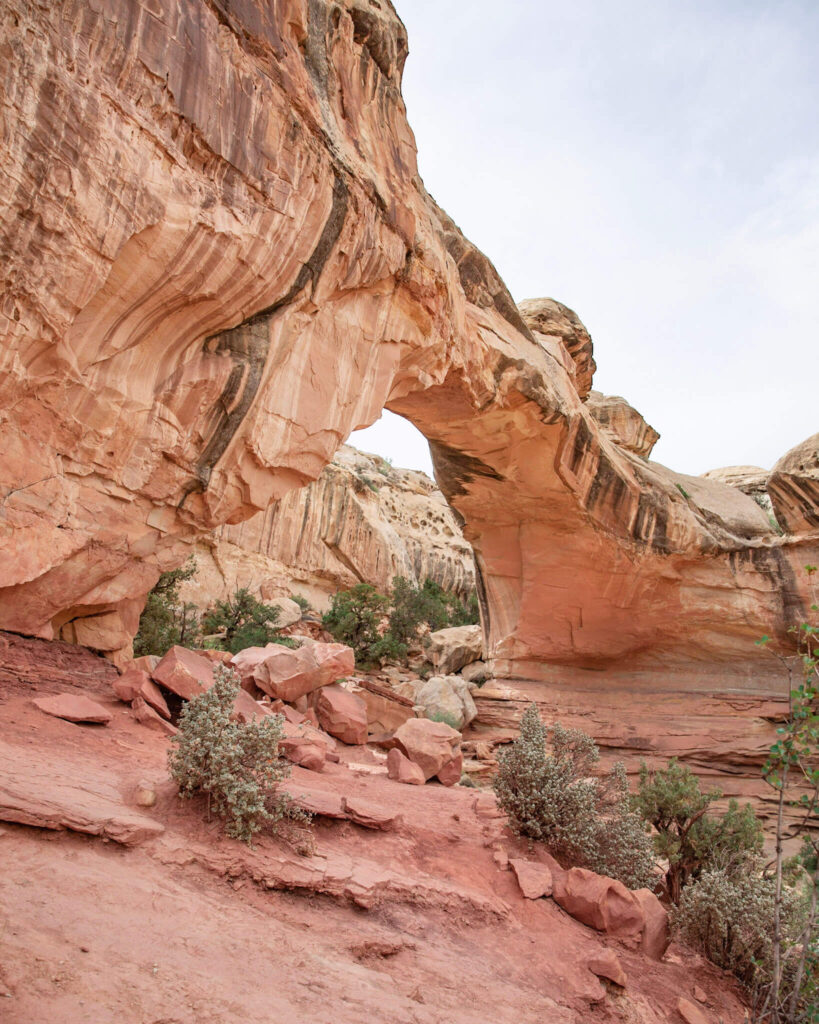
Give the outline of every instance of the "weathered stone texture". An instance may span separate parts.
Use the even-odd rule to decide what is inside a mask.
[[[800,481],[798,540],[779,538],[751,499],[720,484],[674,474],[634,453],[635,441],[600,426],[586,403],[594,368],[590,337],[574,313],[552,299],[515,305],[496,271],[423,190],[400,90],[407,36],[391,5],[342,0],[207,3],[203,0],[66,0],[46,6],[7,0],[0,65],[4,188],[0,197],[0,391],[3,501],[0,540],[0,628],[46,637],[61,636],[126,659],[144,596],[163,570],[182,562],[196,539],[220,526],[235,526],[316,477],[351,430],[373,421],[385,405],[415,422],[430,440],[437,480],[475,551],[488,655],[497,674],[540,679],[559,666],[571,677],[616,668],[674,676],[680,685],[771,687],[776,667],[752,643],[764,631],[782,646],[808,598],[797,569],[818,556]]]

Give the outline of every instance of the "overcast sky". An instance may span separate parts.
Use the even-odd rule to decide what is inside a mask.
[[[418,146],[420,171],[429,191],[495,264],[516,300],[548,294],[577,311],[595,341],[596,389],[625,396],[662,435],[653,457],[679,471],[697,474],[720,465],[754,464],[769,468],[781,454],[819,428],[819,0],[505,0],[396,0],[411,42],[403,92]],[[351,444],[391,457],[395,464],[430,469],[425,445],[412,428],[395,430],[387,413],[375,428],[352,435]]]

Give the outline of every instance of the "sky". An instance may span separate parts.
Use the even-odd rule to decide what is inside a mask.
[[[819,0],[504,0],[395,0],[410,37],[403,92],[419,153],[419,169],[428,190],[495,265],[516,300],[549,295],[574,308],[594,338],[597,390],[626,397],[662,435],[652,457],[681,472],[697,474],[718,466],[748,464],[770,468],[783,453],[819,429]],[[350,443],[391,458],[394,464],[430,470],[426,444],[414,428],[387,412],[375,426],[351,436]]]

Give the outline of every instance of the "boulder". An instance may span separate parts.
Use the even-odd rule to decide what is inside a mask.
[[[662,960],[671,941],[668,912],[654,893],[649,888],[643,888],[631,892],[642,908],[645,918],[645,925],[641,936],[640,949],[646,955],[656,960]]]
[[[426,780],[436,776],[440,778],[442,773],[448,780],[446,784],[453,785],[460,777],[460,766],[462,762],[462,756],[460,748],[460,733],[444,723],[431,721],[426,719],[410,719],[397,730],[394,736],[395,745],[408,759],[419,766]],[[458,779],[451,779],[455,769],[450,767],[454,761],[458,774]]]
[[[112,714],[107,709],[85,696],[72,694],[62,694],[51,697],[35,698],[33,702],[38,709],[49,715],[63,719],[74,723],[99,724],[107,725],[112,719]]]
[[[482,657],[483,645],[482,633],[480,625],[466,625],[439,630],[430,634],[427,656],[443,676],[457,672],[466,665],[476,661]]]
[[[588,969],[598,977],[604,978],[621,987],[625,987],[627,982],[627,976],[619,959],[613,950],[605,949],[598,955],[590,959],[587,964]]]
[[[621,447],[647,458],[661,435],[621,396],[608,396],[593,390],[588,395],[586,407],[605,432]]]
[[[153,707],[149,706],[142,697],[136,696],[131,703],[132,713],[137,722],[165,735],[173,735],[177,733],[177,728],[158,714]]]
[[[384,687],[363,679],[354,691],[365,703],[367,712],[368,732],[370,736],[392,734],[407,720],[416,716],[413,700],[399,695]]]
[[[329,755],[334,749],[333,740],[327,735],[307,724],[295,725],[285,720],[283,724],[283,737],[279,745],[280,754],[292,762],[310,770],[321,771]]]
[[[153,671],[161,659],[156,655],[145,655],[134,659],[130,667],[136,669],[146,672],[149,676],[153,676]]]
[[[146,671],[134,668],[128,670],[118,679],[113,682],[112,687],[117,697],[125,703],[130,703],[139,696],[165,719],[170,719],[170,712],[166,702],[159,688]]]
[[[300,607],[296,602],[289,598],[276,598],[269,601],[268,604],[279,609],[279,614],[275,622],[276,629],[283,629],[300,621],[302,617],[302,611]]]
[[[352,745],[366,744],[368,734],[367,706],[360,697],[339,686],[324,686],[320,691],[315,707],[319,722],[325,731],[343,742]]]
[[[203,693],[214,684],[213,664],[210,660],[181,646],[175,645],[167,652],[154,669],[152,675],[154,680],[183,699],[189,700]]]
[[[819,530],[819,434],[815,434],[785,454],[774,466],[767,483],[767,489],[771,499],[776,519],[781,527],[789,534],[808,534]]]
[[[582,868],[571,868],[560,881],[555,880],[554,899],[564,910],[581,923],[626,941],[638,942],[646,925],[646,920],[641,904],[621,882]]]
[[[293,650],[280,644],[268,644],[265,648],[253,647],[240,652],[232,658],[232,664],[243,680],[250,680],[269,696],[291,702],[321,687],[329,685],[353,673],[355,668],[354,651],[343,644],[314,642]]]
[[[424,716],[433,720],[446,722],[458,730],[462,730],[471,723],[478,713],[467,683],[462,677],[455,675],[447,676],[433,676],[417,688],[415,697],[416,708],[421,710]]]
[[[710,1020],[701,1009],[688,999],[684,997],[679,997],[677,1001],[677,1009],[680,1015],[685,1024],[711,1024]]]
[[[509,861],[516,877],[523,896],[528,899],[535,899],[551,895],[553,887],[552,871],[546,866],[539,863],[518,858],[514,858]]]
[[[437,778],[441,784],[448,787],[456,785],[460,780],[463,773],[463,755],[459,746],[456,755],[445,763],[437,773]]]
[[[234,701],[231,719],[246,725],[255,720],[270,716],[274,712],[256,700],[244,690],[240,688]]]
[[[460,672],[460,676],[469,684],[474,684],[478,685],[482,684],[492,677],[492,672],[488,665],[483,661],[479,660],[464,666]]]
[[[426,780],[424,774],[419,765],[409,760],[397,747],[388,751],[387,762],[388,776],[391,780],[410,785],[424,785]]]

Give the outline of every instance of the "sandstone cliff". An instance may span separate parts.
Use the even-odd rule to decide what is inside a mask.
[[[196,577],[182,587],[181,597],[202,606],[231,594],[240,585],[268,599],[298,593],[308,598],[315,609],[324,610],[334,592],[365,581],[386,592],[397,574],[419,584],[429,577],[445,589],[466,596],[475,589],[474,563],[471,549],[464,539],[454,514],[432,481],[421,472],[394,468],[383,459],[343,445],[315,483],[294,491],[244,523],[222,527],[196,545],[195,554],[198,567]]]
[[[766,689],[781,681],[752,643],[764,631],[786,644],[785,626],[801,615],[806,597],[797,568],[816,559],[817,531],[802,509],[798,538],[778,538],[754,501],[720,483],[677,475],[645,460],[646,435],[631,438],[596,421],[587,398],[594,366],[588,334],[571,311],[549,299],[516,306],[493,267],[424,192],[400,90],[408,40],[391,4],[374,0],[174,0],[151,6],[132,0],[66,0],[46,6],[6,0],[3,9],[3,162],[8,186],[1,197],[3,529],[0,539],[0,628],[47,637],[61,635],[125,658],[144,596],[163,569],[182,562],[195,540],[221,526],[239,524],[318,476],[351,429],[372,422],[385,405],[413,421],[430,439],[438,482],[475,552],[488,648],[498,674],[556,681],[671,678],[678,687]]]

